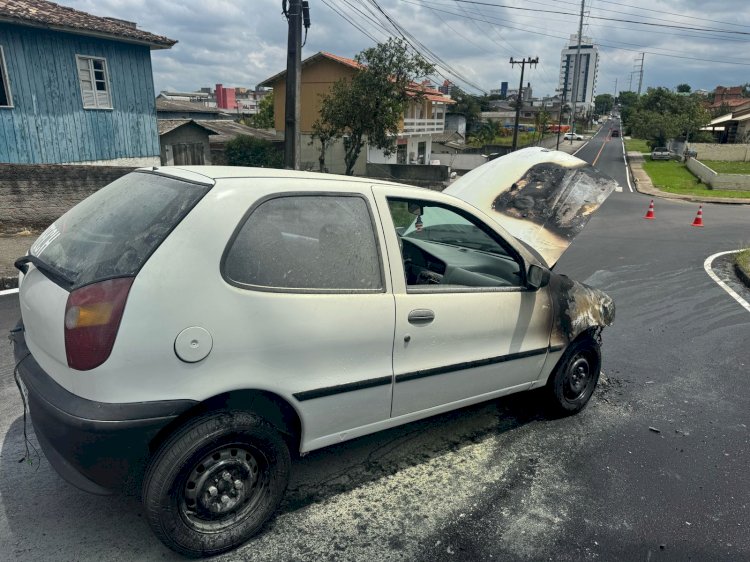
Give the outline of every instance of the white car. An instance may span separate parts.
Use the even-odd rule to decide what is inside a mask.
[[[538,388],[557,414],[581,411],[593,393],[600,371],[600,331],[614,320],[614,304],[607,295],[549,270],[615,185],[583,161],[563,153],[532,147],[492,161],[459,179],[444,193],[368,179],[289,171],[227,167],[170,167],[138,170],[110,184],[66,213],[39,237],[26,257],[18,259],[22,321],[12,334],[20,382],[39,442],[51,464],[67,481],[89,492],[140,491],[151,529],[168,547],[188,556],[222,553],[246,541],[271,517],[283,496],[290,472],[290,452],[302,453],[510,393]]]
[[[575,133],[566,133],[564,136],[564,140],[583,140],[583,136],[579,134]]]

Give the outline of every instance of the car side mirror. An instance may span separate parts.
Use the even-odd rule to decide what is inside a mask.
[[[546,286],[549,282],[551,274],[549,270],[536,264],[532,264],[528,266],[527,277],[527,286],[535,290]]]

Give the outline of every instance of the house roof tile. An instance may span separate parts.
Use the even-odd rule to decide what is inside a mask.
[[[74,33],[148,45],[154,49],[164,49],[172,47],[178,41],[137,29],[135,23],[117,19],[97,16],[44,0],[0,0],[0,21],[27,26],[47,28]]]

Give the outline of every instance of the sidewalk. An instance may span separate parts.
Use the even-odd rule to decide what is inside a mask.
[[[8,289],[17,287],[18,277],[18,271],[13,264],[16,259],[26,254],[31,245],[37,237],[39,233],[8,235],[0,235],[0,290]]]
[[[695,202],[704,203],[735,204],[750,204],[750,199],[742,199],[722,197],[717,197],[689,195],[667,192],[660,190],[653,185],[649,176],[643,168],[644,156],[641,152],[629,152],[627,154],[628,165],[634,179],[634,187],[638,192],[651,196]]]
[[[580,141],[564,141],[561,134],[559,147],[557,150],[571,154],[575,152],[589,141],[587,139]],[[546,137],[541,141],[540,146],[553,150],[556,150],[557,138],[557,134],[550,134],[550,136]]]

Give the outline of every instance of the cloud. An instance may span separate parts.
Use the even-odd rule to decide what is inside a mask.
[[[613,92],[616,78],[619,90],[627,89],[638,52],[645,52],[644,85],[673,87],[686,81],[695,88],[713,89],[717,84],[730,85],[748,83],[750,67],[698,60],[750,62],[746,55],[750,41],[750,23],[745,0],[625,0],[625,4],[607,0],[595,0],[587,15],[656,23],[658,27],[586,18],[585,35],[592,36],[601,47],[597,93]],[[180,41],[173,49],[151,53],[156,89],[192,90],[216,84],[252,87],[286,67],[287,24],[281,12],[281,0],[181,0],[61,0],[63,4],[95,14],[136,21],[139,28]],[[552,94],[557,86],[561,50],[577,27],[577,16],[500,8],[451,0],[377,0],[385,12],[411,34],[430,58],[439,58],[444,75],[460,74],[465,80],[486,90],[497,88],[503,80],[516,87],[520,77],[518,67],[511,68],[509,58],[540,57],[540,66],[527,70],[524,82],[531,82],[535,95]],[[376,24],[385,19],[368,0],[310,0],[312,25],[302,56],[310,56],[321,49],[350,57],[374,42],[326,4],[334,7],[380,41],[389,35]],[[536,10],[577,13],[580,5],[575,0],[536,2],[520,0],[483,0],[489,2]],[[734,34],[669,28],[670,25],[738,31]],[[456,79],[463,88],[474,89]]]

